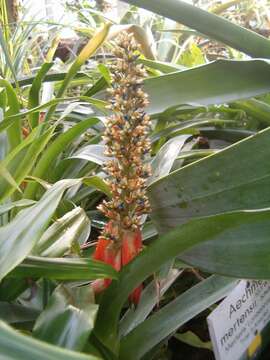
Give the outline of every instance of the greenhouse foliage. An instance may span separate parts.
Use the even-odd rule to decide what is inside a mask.
[[[93,5],[86,1],[74,1],[67,4],[67,10],[76,14],[80,26],[73,26],[80,38],[79,50],[69,51],[68,56],[61,56],[60,24],[48,23],[48,34],[40,33],[37,22],[24,20],[24,13],[16,24],[9,24],[6,2],[1,0],[0,59],[0,358],[5,359],[118,359],[125,360],[154,359],[183,359],[195,352],[181,352],[184,346],[202,353],[201,359],[213,359],[206,327],[206,317],[217,303],[233,289],[239,279],[270,279],[269,205],[270,181],[268,160],[270,133],[270,42],[267,38],[268,8],[264,2],[259,6],[249,1],[192,5],[179,0],[126,0],[123,13],[115,23],[105,13],[110,10],[110,1],[98,1]],[[118,43],[122,35],[137,45],[129,55],[134,68],[119,60],[129,45]],[[125,172],[133,166],[128,148],[139,152],[135,178]],[[132,125],[121,125],[123,120],[138,119],[143,122],[141,132]],[[107,246],[122,238],[112,258]],[[120,184],[126,181],[125,196],[121,196]],[[112,171],[108,164],[118,158]],[[117,123],[119,133],[111,131]],[[128,86],[134,86],[132,96]],[[122,134],[131,126],[132,131]],[[127,88],[121,86],[125,79]],[[196,330],[194,319],[199,323]]]

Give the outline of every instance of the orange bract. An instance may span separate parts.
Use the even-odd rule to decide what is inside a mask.
[[[111,265],[115,270],[120,271],[121,267],[127,264],[141,251],[142,247],[142,238],[140,229],[139,228],[135,231],[127,230],[123,230],[121,238],[119,242],[108,239],[101,237],[99,238],[93,257],[96,260],[102,261],[106,263]],[[92,286],[96,294],[106,289],[110,285],[111,281],[110,279],[100,279],[93,282]],[[139,303],[141,293],[142,289],[142,284],[129,295],[129,300],[136,305]],[[118,227],[116,224],[110,221],[105,228],[105,232],[110,236],[110,235],[114,237],[119,234]]]

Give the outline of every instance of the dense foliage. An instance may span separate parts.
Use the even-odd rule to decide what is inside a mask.
[[[56,34],[61,25],[49,23],[47,36],[41,35],[37,23],[23,20],[9,26],[5,3],[1,0],[0,41],[0,339],[1,359],[115,359],[128,360],[173,358],[173,341],[204,349],[209,359],[211,347],[205,329],[205,317],[212,307],[233,288],[239,278],[270,279],[269,209],[270,181],[268,160],[270,133],[270,63],[270,41],[262,35],[258,25],[268,23],[262,6],[260,20],[247,6],[236,1],[203,9],[178,0],[128,0],[117,25],[107,20],[108,2],[98,2],[95,7],[84,1],[69,2],[68,11],[76,12],[80,26],[76,29],[82,39],[77,56],[71,52],[61,60],[60,39]],[[138,138],[141,148],[132,148],[138,152],[138,173],[128,174],[117,165],[135,159],[123,146],[124,140],[119,138],[119,146],[111,140],[113,126],[120,124],[129,108],[125,103],[117,120],[112,116],[127,90],[113,85],[117,77],[115,39],[123,31],[133,35],[141,50],[133,55],[134,73],[146,76],[139,84],[149,96],[148,115],[142,111],[147,102],[141,89],[135,89],[133,114],[139,109],[142,124],[145,128],[129,134],[128,140]],[[99,235],[107,239],[108,219],[116,220],[115,209],[119,209],[124,230],[137,232],[143,239],[134,254],[115,269],[93,254]],[[124,217],[129,197],[138,201],[134,217]],[[95,295],[91,285],[108,280],[106,290]],[[117,181],[129,184],[123,198],[115,189]],[[118,100],[108,110],[107,88]],[[144,187],[131,189],[135,176]],[[121,160],[110,168],[108,155]],[[199,320],[199,332],[193,329],[191,319]],[[120,59],[124,76],[133,81]],[[139,138],[147,126],[149,139]],[[103,202],[105,216],[96,207]]]

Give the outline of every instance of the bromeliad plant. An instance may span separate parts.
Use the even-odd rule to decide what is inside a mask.
[[[103,261],[110,264],[118,271],[135,257],[142,250],[142,236],[140,227],[142,216],[149,213],[150,207],[149,201],[146,195],[146,183],[150,175],[150,166],[145,163],[145,157],[150,154],[150,140],[148,136],[150,127],[150,117],[144,112],[148,102],[147,97],[142,89],[143,79],[146,75],[144,68],[135,63],[139,56],[138,47],[132,34],[124,34],[118,40],[114,53],[117,58],[117,62],[112,68],[112,86],[109,90],[111,96],[109,108],[114,114],[107,120],[105,133],[103,138],[106,145],[106,155],[112,158],[106,165],[105,170],[109,176],[108,182],[112,195],[111,201],[103,201],[99,208],[109,220],[109,221],[99,238],[94,255],[94,259]],[[142,287],[138,286],[130,296],[130,300],[136,305],[139,301]],[[110,284],[110,280],[98,280],[93,285],[96,291],[100,291]]]
[[[178,0],[127,0],[130,4],[140,6],[188,26],[243,53],[260,58],[241,61],[222,60],[187,69],[174,62],[164,62],[164,43],[160,42],[156,56],[142,28],[127,23],[123,28],[134,31],[146,58],[137,52],[132,35],[122,35],[117,47],[111,41],[111,35],[123,30],[122,26],[111,29],[108,24],[91,39],[69,68],[59,74],[51,57],[33,74],[25,79],[19,71],[20,66],[12,66],[18,57],[12,57],[1,33],[0,44],[4,60],[0,68],[9,69],[0,79],[0,316],[0,339],[1,357],[17,360],[42,359],[135,360],[168,358],[167,343],[172,336],[193,343],[189,325],[185,334],[182,326],[225,296],[240,278],[270,278],[269,257],[269,211],[270,183],[268,159],[270,155],[269,140],[270,45],[268,40],[212,14]],[[104,91],[109,87],[111,116],[104,122],[104,115],[108,116]],[[123,19],[123,23],[133,15],[136,20],[136,11],[133,6]],[[93,290],[102,292],[95,303]],[[45,116],[39,125],[39,114],[44,111]],[[128,298],[138,306],[127,306]],[[67,96],[72,93],[75,86],[76,96]],[[22,133],[24,127],[28,130],[23,138]],[[103,45],[108,53],[99,50]],[[101,203],[101,212],[95,209]],[[88,67],[83,67],[89,57]],[[97,65],[96,59],[104,59]]]

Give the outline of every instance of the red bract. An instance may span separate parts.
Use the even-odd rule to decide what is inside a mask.
[[[123,236],[122,249],[122,265],[126,265],[127,264],[141,251],[142,247],[142,237],[140,229],[138,228],[135,232],[133,231],[125,231]],[[129,298],[130,302],[134,303],[136,306],[139,302],[142,290],[142,285],[141,285],[138,287],[130,294]]]
[[[131,261],[140,251],[142,247],[142,238],[140,229],[139,228],[135,231],[131,231],[127,230],[123,232],[122,251],[122,265],[125,265]]]
[[[140,300],[141,295],[143,287],[144,286],[140,285],[129,295],[129,301],[137,306]]]
[[[96,260],[102,261],[114,267],[118,271],[120,271],[121,267],[127,264],[141,251],[142,247],[142,238],[140,228],[135,231],[127,230],[123,230],[121,233],[121,242],[119,240],[120,233],[117,225],[111,221],[110,221],[105,228],[105,232],[111,235],[113,238],[118,239],[118,241],[110,240],[101,237],[98,241],[93,257]],[[98,279],[91,284],[95,292],[96,293],[100,292],[107,288],[110,285],[111,281],[110,279]],[[136,305],[139,303],[140,298],[142,289],[142,284],[129,295],[129,300]]]
[[[98,241],[95,252],[93,256],[95,260],[103,261],[103,262],[111,265],[115,270],[119,271],[121,267],[121,254],[120,249],[117,249],[115,244],[112,240],[108,240],[101,237]],[[110,285],[111,281],[111,279],[98,279],[92,283],[92,286],[95,292],[97,293],[102,291]]]

